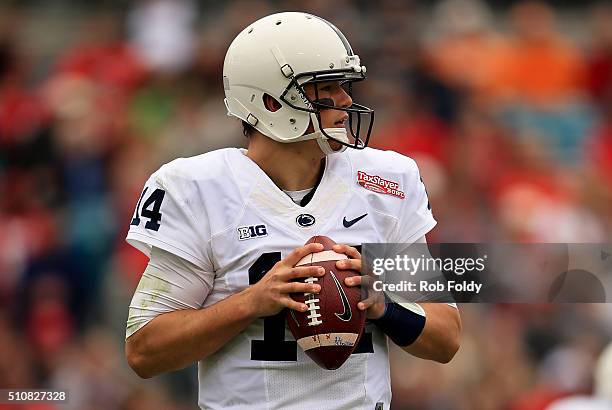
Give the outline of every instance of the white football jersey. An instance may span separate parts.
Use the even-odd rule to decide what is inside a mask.
[[[152,247],[160,248],[193,263],[208,275],[201,281],[212,285],[202,287],[201,307],[205,308],[257,282],[275,263],[315,235],[326,235],[336,242],[354,245],[370,242],[393,242],[412,243],[433,228],[436,223],[430,210],[425,189],[414,160],[396,153],[368,148],[362,151],[352,150],[328,156],[323,176],[310,202],[304,207],[297,205],[240,149],[224,149],[189,158],[180,158],[161,167],[147,182],[136,209],[127,238],[130,243],[150,256]],[[217,352],[199,363],[199,406],[204,409],[388,409],[391,398],[387,337],[372,324],[368,324],[357,350],[339,370],[323,370],[301,351],[287,327],[282,313],[275,316],[257,320]]]

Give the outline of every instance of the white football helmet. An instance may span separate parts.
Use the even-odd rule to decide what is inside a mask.
[[[350,107],[336,107],[330,104],[330,99],[309,99],[303,88],[305,84],[338,80],[351,94],[351,82],[365,80],[366,67],[360,64],[360,59],[353,51],[345,36],[332,24],[317,16],[298,12],[285,12],[268,16],[256,21],[243,30],[230,45],[224,61],[223,78],[228,114],[239,118],[253,126],[259,132],[279,142],[288,143],[311,139],[316,139],[325,154],[342,151],[348,147],[363,149],[368,143],[374,119],[374,111],[367,107],[353,103]],[[348,113],[352,140],[347,134],[346,128],[321,128],[320,111],[325,109],[341,110]],[[263,102],[266,93],[281,103],[281,107],[273,112],[267,109]],[[333,151],[329,144],[328,138],[339,142],[344,146],[338,151]],[[313,124],[314,132],[305,135],[309,123]]]

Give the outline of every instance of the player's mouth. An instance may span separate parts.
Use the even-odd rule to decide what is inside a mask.
[[[345,127],[346,123],[346,122],[348,119],[348,115],[344,116],[339,120],[334,123],[334,125],[340,128],[341,127]]]

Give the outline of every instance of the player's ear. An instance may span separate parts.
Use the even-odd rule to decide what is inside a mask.
[[[280,102],[270,95],[266,93],[264,93],[263,98],[264,105],[266,109],[272,112],[275,112],[279,110],[282,106]]]

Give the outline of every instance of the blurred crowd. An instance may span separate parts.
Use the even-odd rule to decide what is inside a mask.
[[[499,9],[479,0],[407,1],[264,1],[198,2],[186,0],[147,0],[98,6],[66,1],[0,6],[0,348],[0,388],[68,388],[71,400],[65,406],[37,405],[30,409],[195,409],[197,384],[193,368],[147,382],[136,379],[123,360],[123,337],[129,299],[148,260],[123,241],[138,197],[148,175],[168,160],[224,147],[247,145],[239,121],[226,116],[221,78],[224,54],[232,38],[251,21],[276,11],[299,10],[321,15],[341,28],[368,69],[368,80],[357,85],[354,99],[377,110],[371,146],[399,151],[418,162],[438,225],[430,235],[429,242],[609,242],[612,225],[612,3],[587,2],[561,7],[538,1],[513,1]],[[394,409],[486,410],[491,409],[540,410],[561,396],[592,393],[594,364],[603,347],[612,339],[612,306],[603,305],[461,305],[464,329],[461,351],[450,365],[438,365],[393,353]]]

